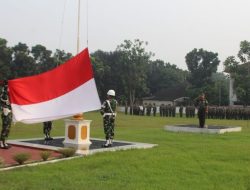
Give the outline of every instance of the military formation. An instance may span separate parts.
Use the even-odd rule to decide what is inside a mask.
[[[167,104],[168,105],[162,104],[161,104],[158,108],[154,102],[153,104],[149,103],[150,104],[145,103],[144,105],[139,105],[137,104],[132,107],[134,108],[129,107],[125,107],[125,114],[135,115],[144,116],[156,116],[158,112],[161,118],[162,117],[176,117],[177,115],[177,108],[175,105]],[[195,117],[195,106],[191,106],[183,107],[185,106],[180,106],[179,109],[179,115],[180,117],[184,117],[184,113],[186,117]],[[132,111],[133,109],[133,113]]]
[[[125,107],[125,114],[136,115],[142,116],[146,115],[147,116],[152,116],[150,115],[156,116],[157,111],[157,107],[155,103],[151,104],[150,102],[149,104],[145,103],[144,105],[142,104],[137,104],[132,107],[133,106],[127,107]]]
[[[159,112],[161,117],[175,117],[176,115],[176,107],[173,105],[169,104],[167,105],[161,104],[159,108]]]
[[[158,107],[153,104],[146,104],[144,105],[134,105],[133,108],[133,115],[146,116],[156,116],[158,113],[160,117],[174,117],[178,116],[179,117],[194,118],[199,115],[198,114],[198,109],[195,105],[183,106],[182,105],[177,107],[169,104],[167,105],[162,104]],[[208,110],[206,114],[206,118],[209,119],[225,119],[244,120],[250,120],[250,107],[245,107],[225,106],[208,106]],[[131,107],[127,107],[126,109],[125,107],[125,114],[129,114],[132,115],[132,109],[129,108]],[[178,115],[176,114],[179,113]]]
[[[212,119],[225,119],[242,120],[249,120],[250,118],[250,107],[244,107],[230,106],[224,107],[226,106],[210,106],[209,105],[208,110],[207,118]]]
[[[191,105],[193,106],[186,106],[185,110],[185,114],[186,118],[194,118],[196,113],[196,109],[195,106]]]

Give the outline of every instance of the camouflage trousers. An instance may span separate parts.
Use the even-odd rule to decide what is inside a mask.
[[[111,139],[115,138],[114,137],[114,128],[115,126],[114,121],[115,121],[114,117],[110,116],[105,116],[103,119],[103,123],[105,136],[106,140]]]
[[[44,122],[43,125],[43,133],[47,136],[48,136],[49,138],[50,134],[52,127],[52,123],[50,122]]]
[[[6,117],[3,113],[1,116],[2,118],[2,128],[1,133],[0,140],[4,141],[8,136],[10,131],[12,119],[12,114],[10,112]]]

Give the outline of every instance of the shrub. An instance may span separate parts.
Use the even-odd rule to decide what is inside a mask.
[[[28,153],[17,153],[19,154],[15,154],[13,157],[13,158],[17,163],[21,165],[31,157],[32,156]]]
[[[41,157],[43,161],[49,160],[47,159],[50,157],[51,153],[50,151],[42,151],[40,154]]]
[[[63,149],[59,149],[58,151],[61,155],[62,154],[63,157],[69,157],[73,156],[76,152],[76,149],[74,148],[61,148]]]

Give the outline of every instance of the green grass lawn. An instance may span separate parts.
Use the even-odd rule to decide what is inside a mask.
[[[160,189],[165,190],[180,190],[184,189],[197,190],[215,189],[222,190],[245,190],[250,189],[250,122],[245,121],[225,120],[207,120],[207,124],[212,125],[232,125],[244,127],[242,132],[231,133],[219,135],[215,134],[206,134],[176,133],[164,131],[163,126],[169,124],[198,124],[198,119],[149,117],[145,116],[130,116],[122,114],[118,115],[116,123],[115,139],[142,142],[158,144],[160,146],[150,149],[141,149],[100,153],[67,161],[32,167],[28,167],[7,171],[0,172],[0,190],[92,190],[156,190]],[[25,138],[43,137],[41,124],[31,125],[18,124],[12,126],[10,139]],[[85,118],[93,121],[91,125],[91,137],[103,138],[102,119],[98,112],[85,113]],[[53,123],[54,124],[52,136],[64,136],[64,123],[62,119]]]

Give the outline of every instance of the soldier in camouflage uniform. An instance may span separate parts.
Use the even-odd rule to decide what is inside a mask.
[[[152,106],[153,112],[153,116],[157,116],[156,115],[157,108],[154,102],[153,104],[153,108]]]
[[[208,102],[205,98],[205,94],[203,92],[198,98],[197,97],[195,101],[196,103],[197,108],[198,106],[198,110],[199,126],[200,128],[204,128],[205,126],[205,122],[206,114],[208,111]]]
[[[103,146],[104,147],[111,147],[114,137],[114,132],[115,122],[116,112],[117,102],[115,99],[115,91],[113,90],[109,90],[107,93],[107,100],[104,101],[101,107],[101,109],[100,111],[103,117],[104,130],[106,141],[105,145],[104,143]]]
[[[181,118],[183,115],[183,105],[180,105],[179,110],[179,114]]]
[[[52,140],[54,139],[50,136],[50,134],[52,127],[52,121],[45,121],[47,122],[43,122],[43,130],[45,137],[45,141]]]
[[[7,81],[4,81],[4,87],[2,88],[2,92],[0,96],[1,104],[1,108],[2,112],[1,116],[2,120],[2,127],[0,139],[0,148],[5,149],[7,149],[11,147],[11,146],[6,143],[6,138],[8,137],[11,125],[12,119],[11,105],[10,105],[8,93],[8,88]]]

